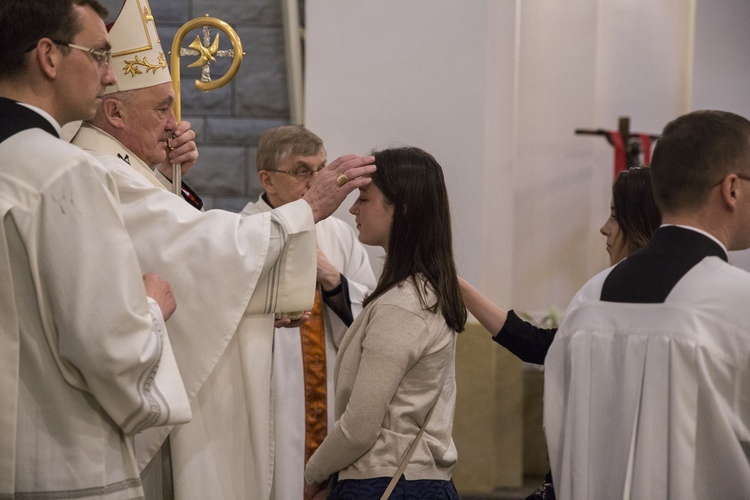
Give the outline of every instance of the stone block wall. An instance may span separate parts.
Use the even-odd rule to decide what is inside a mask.
[[[194,59],[189,56],[183,57],[181,67],[182,119],[190,122],[196,134],[200,155],[199,159],[184,179],[202,198],[207,209],[216,208],[238,211],[249,201],[255,201],[262,190],[257,179],[255,163],[256,146],[260,135],[265,129],[289,123],[289,111],[281,4],[279,0],[149,0],[163,48],[168,53],[176,31],[188,20],[207,15],[223,20],[232,26],[240,37],[245,55],[236,77],[226,86],[206,93],[195,89],[193,81],[200,78],[200,68],[186,68]],[[226,72],[230,64],[229,59],[217,59],[216,63],[211,63],[211,73],[215,80]],[[220,32],[220,49],[230,48],[231,44],[225,35],[216,29],[212,29],[212,38]],[[181,46],[187,47],[197,34],[203,36],[199,28],[186,36]]]

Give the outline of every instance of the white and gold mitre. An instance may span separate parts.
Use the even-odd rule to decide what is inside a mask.
[[[111,63],[117,78],[117,83],[107,88],[106,93],[140,89],[171,82],[171,78],[164,53],[157,33],[151,9],[147,0],[125,0],[123,7],[109,31],[109,36],[112,47],[112,54]]]

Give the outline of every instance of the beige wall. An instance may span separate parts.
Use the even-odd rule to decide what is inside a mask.
[[[547,0],[474,0],[466,3],[449,0],[318,0],[307,3],[306,74],[306,124],[326,140],[331,158],[347,152],[367,153],[372,148],[406,143],[422,147],[434,154],[444,167],[452,203],[459,272],[502,305],[545,311],[552,303],[563,309],[584,281],[607,264],[603,238],[597,232],[607,212],[612,171],[612,150],[603,138],[573,135],[576,128],[616,128],[619,115],[631,115],[634,130],[657,133],[667,120],[689,109],[693,2],[687,1],[653,2],[646,0],[577,0],[551,2]],[[347,207],[338,212],[348,219]]]
[[[366,153],[375,147],[408,144],[421,147],[431,152],[444,167],[452,203],[457,255],[463,273],[476,281],[485,271],[497,276],[508,276],[512,242],[503,236],[512,232],[512,139],[512,105],[513,71],[505,70],[513,65],[514,3],[480,1],[475,3],[438,1],[382,2],[324,1],[307,3],[307,60],[306,125],[325,139],[330,157],[349,152]],[[510,282],[500,281],[493,285],[505,301],[509,298]]]

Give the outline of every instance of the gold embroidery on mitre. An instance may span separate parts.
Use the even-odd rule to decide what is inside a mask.
[[[142,72],[137,66],[144,66],[147,74],[150,70],[155,74],[157,70],[166,68],[167,66],[164,54],[160,51],[158,58],[157,64],[150,64],[145,56],[142,60],[137,54],[135,57],[135,61],[131,61],[125,60],[124,73],[129,74],[134,77],[138,74],[142,74]]]
[[[154,47],[151,38],[151,34],[146,23],[149,21],[154,22],[154,18],[150,12],[148,4],[146,0],[146,6],[141,8],[141,0],[134,0],[137,8],[138,15],[140,16],[146,41],[146,45],[138,47],[128,48],[113,53],[112,57],[120,57],[146,51],[152,50]],[[114,24],[118,24],[116,20]],[[157,36],[157,43],[158,41],[158,34]]]

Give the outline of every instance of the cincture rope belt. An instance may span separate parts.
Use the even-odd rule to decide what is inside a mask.
[[[326,367],[326,348],[324,324],[324,310],[322,297],[319,287],[315,294],[315,299],[310,319],[300,327],[303,367],[303,374],[305,394],[305,464],[324,439],[327,433],[327,390]]]

